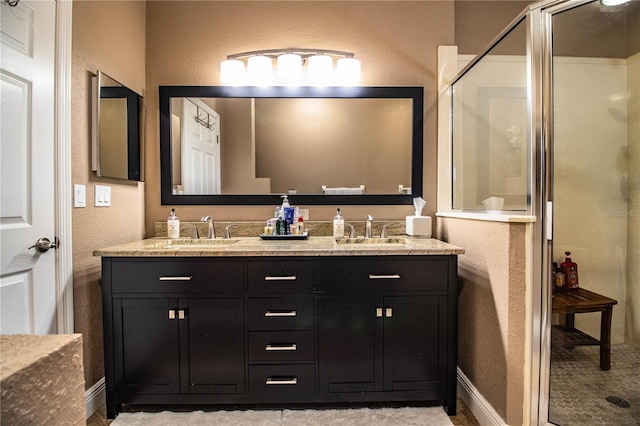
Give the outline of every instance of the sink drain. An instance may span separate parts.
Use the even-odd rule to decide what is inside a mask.
[[[615,396],[609,396],[604,399],[613,404],[622,408],[629,408],[630,406],[629,402],[622,398]]]

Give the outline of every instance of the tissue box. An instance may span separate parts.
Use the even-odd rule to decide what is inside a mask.
[[[406,234],[410,236],[423,237],[430,238],[432,233],[432,218],[429,216],[406,216]]]

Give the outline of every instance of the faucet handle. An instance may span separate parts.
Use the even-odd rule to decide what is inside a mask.
[[[388,224],[384,224],[382,228],[380,237],[382,238],[386,238],[387,236],[387,228],[393,224],[390,223],[386,223]]]
[[[200,239],[198,229],[196,225],[190,225],[193,229],[192,235],[192,239]]]
[[[356,234],[354,225],[345,222],[345,226],[348,226],[350,229],[349,238],[356,238]]]
[[[238,224],[230,224],[225,227],[225,231],[224,238],[226,239],[230,239],[231,237],[230,232],[230,228],[234,228],[238,227]]]

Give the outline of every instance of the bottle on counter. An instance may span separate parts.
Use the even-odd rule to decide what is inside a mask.
[[[296,227],[296,235],[300,235],[304,234],[304,221],[302,216],[298,216]]]
[[[576,263],[572,261],[570,257],[571,253],[567,251],[565,254],[565,261],[561,263],[561,268],[564,275],[564,287],[567,289],[574,289],[579,287],[578,272],[578,268]]]
[[[341,213],[341,208],[337,208],[337,213],[333,220],[333,237],[336,238],[343,238],[344,236],[344,219]]]
[[[180,223],[179,219],[176,215],[175,209],[171,209],[171,213],[167,220],[167,234],[168,238],[172,239],[176,239],[180,237]]]
[[[287,235],[287,229],[288,227],[286,222],[283,216],[282,212],[281,212],[276,223],[275,231],[275,235]]]

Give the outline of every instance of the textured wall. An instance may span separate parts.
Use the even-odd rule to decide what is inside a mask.
[[[91,75],[100,70],[144,96],[145,82],[145,4],[141,1],[73,1],[72,99],[72,128],[73,184],[87,184],[87,207],[73,210],[74,319],[76,332],[83,334],[85,364],[85,377],[87,389],[104,376],[102,320],[100,274],[100,258],[91,256],[94,249],[144,238],[144,183],[97,177],[95,172],[91,172],[91,126]],[[96,184],[111,186],[111,207],[94,207],[94,189]]]
[[[293,46],[353,51],[362,62],[362,85],[387,86],[425,86],[424,164],[424,197],[428,202],[424,214],[433,214],[435,208],[436,180],[436,53],[437,45],[451,45],[454,41],[454,18],[453,1],[368,1],[241,2],[186,1],[180,2],[150,1],[147,5],[147,159],[159,159],[158,139],[157,90],[159,85],[219,85],[219,62],[229,54],[246,51]],[[181,220],[192,220],[209,213],[217,220],[235,220],[264,219],[272,216],[273,206],[258,206],[250,209],[231,206],[222,207],[180,206],[177,211]],[[159,163],[150,160],[147,165],[146,226],[147,235],[153,235],[153,222],[166,220],[170,207],[160,205],[159,178]],[[379,219],[403,218],[414,211],[411,206],[342,206],[347,220],[364,219],[368,213]],[[312,220],[331,219],[335,213],[335,206],[311,206]]]
[[[3,425],[85,425],[85,406],[82,349],[82,335],[0,335],[0,418]]]
[[[525,349],[525,313],[526,295],[525,238],[526,224],[515,224],[447,218],[438,218],[438,235],[442,240],[465,248],[465,254],[459,257],[459,320],[458,333],[459,367],[483,396],[509,425],[522,424],[523,416]]]

